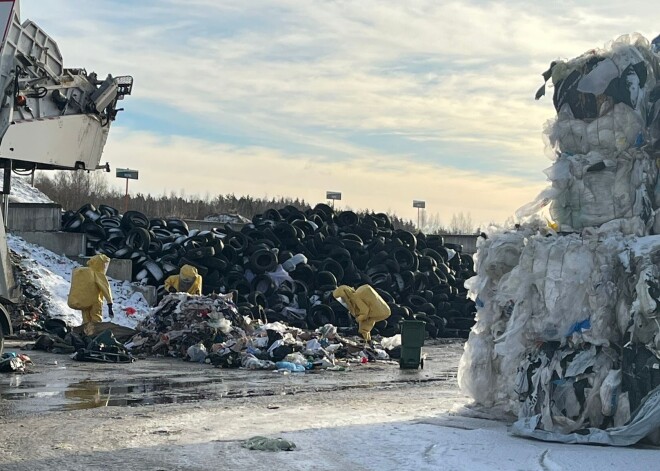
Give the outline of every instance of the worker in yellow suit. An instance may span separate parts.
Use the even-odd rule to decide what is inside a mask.
[[[164,286],[165,290],[172,293],[177,292],[184,292],[189,294],[198,295],[202,295],[202,276],[198,274],[198,272],[196,268],[190,265],[182,265],[179,275],[172,275],[165,280]]]
[[[87,263],[87,267],[80,267],[73,270],[72,275],[70,291],[68,297],[68,305],[71,309],[82,310],[83,324],[102,322],[102,313],[103,299],[107,300],[108,311],[110,318],[114,317],[112,306],[112,295],[106,273],[110,260],[105,254],[100,254],[92,257]]]
[[[345,304],[350,313],[357,320],[359,327],[359,332],[367,342],[371,342],[371,337],[370,333],[373,328],[375,323],[386,319],[390,316],[391,312],[390,308],[380,295],[370,285],[364,285],[354,289],[345,285],[337,287],[333,292],[333,296],[337,299],[341,299]]]

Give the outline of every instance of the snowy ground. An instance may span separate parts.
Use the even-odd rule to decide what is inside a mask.
[[[21,267],[28,273],[34,284],[42,289],[48,305],[48,312],[50,317],[62,319],[71,326],[76,326],[82,323],[81,311],[70,309],[67,305],[67,300],[72,270],[81,265],[65,257],[60,256],[41,247],[26,242],[21,238],[8,234],[8,244],[10,249],[28,258],[22,260]],[[149,313],[150,308],[142,294],[134,292],[130,283],[110,279],[111,286],[114,299],[113,308],[115,315],[113,322],[132,328]],[[128,315],[125,310],[132,307],[137,312],[133,315]],[[109,321],[107,310],[104,306],[104,321]]]
[[[12,174],[10,197],[10,202],[15,203],[54,203],[51,199],[39,190],[31,186],[28,178],[20,177]],[[4,171],[0,169],[0,179],[2,179],[4,175]]]

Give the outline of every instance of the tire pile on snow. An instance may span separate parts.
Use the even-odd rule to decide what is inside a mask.
[[[292,206],[267,210],[237,231],[227,225],[208,231],[190,230],[183,220],[172,218],[150,218],[138,212],[130,211],[122,215],[113,207],[88,205],[63,215],[63,230],[86,233],[89,254],[104,253],[110,257],[133,260],[133,280],[161,287],[166,276],[177,273],[183,264],[194,265],[203,277],[203,294],[237,292],[237,304],[243,313],[270,321],[281,321],[300,328],[317,328],[329,323],[345,328],[354,327],[353,320],[344,307],[332,297],[331,292],[340,284],[355,286],[371,284],[392,307],[392,317],[376,325],[374,332],[390,337],[399,332],[399,321],[413,317],[427,322],[429,337],[466,337],[474,322],[475,304],[465,296],[464,281],[474,275],[472,256],[462,253],[462,246],[445,243],[441,236],[395,230],[387,214],[359,215],[351,211],[336,212],[328,205],[320,204],[304,212]]]
[[[466,283],[477,306],[477,321],[471,332],[459,368],[459,385],[481,405],[502,408],[519,416],[512,429],[515,434],[556,441],[629,445],[660,429],[660,325],[656,319],[660,300],[660,234],[658,211],[660,207],[660,182],[656,164],[659,154],[660,56],[643,37],[624,36],[601,50],[593,50],[568,62],[554,62],[544,77],[554,83],[554,102],[558,115],[545,131],[556,162],[546,171],[552,186],[518,213],[525,223],[515,229],[493,231],[488,239],[480,242],[475,260],[477,275]]]

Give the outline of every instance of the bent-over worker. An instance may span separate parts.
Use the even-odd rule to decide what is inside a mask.
[[[370,333],[373,328],[375,323],[386,319],[390,316],[391,312],[390,308],[380,295],[370,285],[364,285],[354,289],[345,285],[337,287],[333,292],[333,296],[338,299],[340,298],[346,304],[347,308],[353,317],[357,320],[359,327],[359,332],[367,342],[371,342],[371,337]]]
[[[179,275],[173,275],[167,278],[164,283],[164,287],[166,291],[171,293],[180,292],[184,292],[189,294],[198,295],[202,295],[202,276],[200,275],[195,267],[186,264],[181,267]]]
[[[70,291],[68,297],[68,305],[71,309],[82,310],[83,324],[92,323],[98,323],[102,322],[102,314],[103,298],[107,301],[109,318],[114,318],[112,306],[112,295],[106,273],[110,260],[105,254],[100,254],[92,257],[87,263],[87,267],[80,267],[73,270],[72,274]]]

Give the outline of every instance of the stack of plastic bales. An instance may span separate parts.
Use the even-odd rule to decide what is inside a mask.
[[[555,163],[545,171],[552,185],[517,214],[524,223],[511,230],[495,230],[479,244],[475,270],[477,275],[465,283],[478,308],[477,321],[470,335],[459,368],[459,386],[480,404],[517,414],[519,419],[512,429],[516,434],[557,441],[629,445],[660,429],[660,325],[657,318],[660,311],[660,239],[656,214],[660,207],[656,142],[659,130],[655,108],[660,89],[656,84],[660,62],[649,42],[637,34],[620,38],[600,50],[593,50],[571,61],[554,62],[543,78],[552,80],[557,118],[546,126],[545,135]],[[537,94],[537,99],[545,93],[545,85]]]

